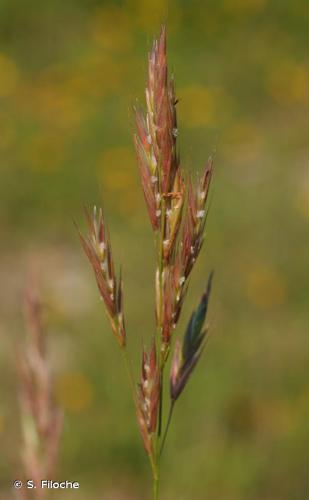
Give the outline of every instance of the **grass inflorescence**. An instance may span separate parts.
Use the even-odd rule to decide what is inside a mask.
[[[153,498],[158,499],[159,465],[175,404],[186,385],[203,351],[208,328],[204,326],[211,288],[212,273],[209,278],[206,289],[196,310],[191,317],[182,341],[178,338],[173,344],[176,329],[188,289],[190,275],[202,248],[208,211],[207,201],[213,170],[213,159],[209,158],[201,174],[195,182],[183,170],[178,149],[177,100],[175,90],[174,78],[168,74],[166,39],[166,28],[162,27],[160,35],[154,42],[148,58],[148,78],[146,88],[146,109],[139,106],[134,107],[136,126],[134,139],[142,186],[156,247],[155,297],[156,301],[156,327],[152,337],[150,349],[142,348],[141,374],[139,384],[135,383],[128,355],[123,305],[123,285],[121,275],[116,277],[109,235],[101,209],[94,209],[93,214],[86,212],[89,231],[87,236],[80,235],[83,247],[93,268],[97,284],[114,334],[122,351],[130,380],[137,418],[144,446],[150,461],[153,477]],[[163,397],[164,373],[174,343],[174,352],[172,358],[170,378],[170,410],[164,429],[163,420]]]

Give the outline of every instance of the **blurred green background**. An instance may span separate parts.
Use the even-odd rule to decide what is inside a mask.
[[[149,339],[154,330],[154,252],[152,234],[143,201],[133,147],[132,105],[136,98],[143,103],[146,72],[146,55],[162,21],[167,21],[170,69],[176,73],[181,157],[184,168],[199,171],[210,153],[216,152],[216,166],[205,246],[191,280],[191,287],[178,331],[182,333],[191,311],[198,300],[210,269],[215,269],[215,281],[209,316],[213,335],[201,363],[178,404],[162,465],[162,500],[303,500],[309,498],[309,343],[308,339],[309,105],[309,4],[307,0],[170,0],[100,1],[96,0],[36,1],[0,0],[0,280],[0,374],[1,380],[0,427],[1,454],[0,481],[1,500],[12,498],[11,481],[19,471],[20,435],[13,347],[24,339],[21,298],[29,268],[39,273],[55,379],[55,394],[66,415],[57,479],[78,480],[81,490],[54,494],[55,498],[144,500],[150,497],[150,471],[137,429],[127,382],[117,346],[110,332],[89,265],[83,255],[72,220],[83,226],[83,204],[103,204],[107,216],[116,262],[123,265],[129,348],[135,367],[139,362],[141,339]]]

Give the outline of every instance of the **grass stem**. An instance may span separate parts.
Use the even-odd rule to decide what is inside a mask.
[[[155,461],[153,456],[150,453],[149,457],[151,465],[152,470],[153,488],[153,500],[158,500],[159,490],[159,470],[158,466],[157,461]]]
[[[123,357],[126,370],[128,377],[134,403],[137,408],[137,399],[135,383],[133,375],[133,373],[129,357],[127,351],[126,347],[125,346],[121,348],[121,352]]]
[[[160,456],[162,455],[167,436],[171,421],[173,413],[175,401],[172,401],[170,407],[168,418],[164,434],[161,446],[160,452]]]
[[[153,479],[153,500],[158,500],[159,496],[159,479],[158,477]]]
[[[159,409],[158,428],[158,439],[160,439],[161,434],[162,430],[162,426],[163,410],[163,384],[164,372],[164,368],[162,367],[160,375],[161,380],[160,383],[160,394]]]

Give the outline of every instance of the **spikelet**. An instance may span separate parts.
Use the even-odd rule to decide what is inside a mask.
[[[213,160],[210,158],[207,163],[203,173],[198,181],[197,186],[193,186],[191,180],[189,184],[187,208],[183,228],[181,243],[181,264],[183,275],[186,280],[193,267],[200,252],[203,243],[205,226],[207,215],[206,205],[211,178],[213,170]]]
[[[92,218],[86,209],[86,216],[89,230],[88,236],[84,237],[79,231],[79,233],[83,248],[92,266],[100,293],[105,304],[107,313],[115,336],[121,347],[125,346],[126,342],[126,336],[124,320],[123,301],[123,285],[121,271],[118,281],[115,274],[110,238],[105,225],[102,209],[97,212],[95,206]]]
[[[191,317],[186,330],[182,345],[181,347],[179,339],[176,340],[171,368],[170,381],[170,397],[173,402],[177,400],[184,388],[200,357],[204,347],[207,333],[207,328],[203,328],[208,306],[209,298],[211,289],[212,273],[209,278],[207,288],[201,299],[200,303],[198,307]]]
[[[156,430],[158,409],[160,392],[160,380],[159,371],[157,365],[156,345],[154,339],[149,354],[146,353],[145,348],[143,348],[142,357],[141,376],[141,380],[139,385],[138,398],[137,416],[140,429],[145,448],[148,454],[153,454],[152,443],[152,438]]]
[[[173,78],[168,77],[166,46],[166,31],[164,26],[161,31],[159,39],[154,41],[148,60],[148,80],[146,90],[146,113],[136,107],[135,112],[137,132],[135,136],[135,143],[144,194],[147,207],[153,229],[157,231],[162,225],[166,225],[166,237],[170,238],[171,248],[166,247],[165,256],[170,252],[177,233],[174,228],[179,224],[181,217],[180,213],[184,198],[182,188],[183,184],[179,166],[179,157],[177,151],[177,136],[176,99]],[[172,213],[171,224],[163,210],[166,204],[166,212]],[[173,198],[177,199],[176,203],[171,202]]]

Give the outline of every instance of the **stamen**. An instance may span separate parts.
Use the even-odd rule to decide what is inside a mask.
[[[99,244],[99,251],[103,254],[106,248],[106,246],[105,242],[101,241]]]
[[[105,259],[100,265],[103,272],[106,273],[107,269],[107,262]]]
[[[170,241],[171,240],[167,239],[163,241],[163,245],[165,249],[166,248],[169,246],[170,242]]]
[[[153,153],[151,157],[151,162],[154,167],[158,166],[157,165],[157,161],[155,156],[154,155]]]

